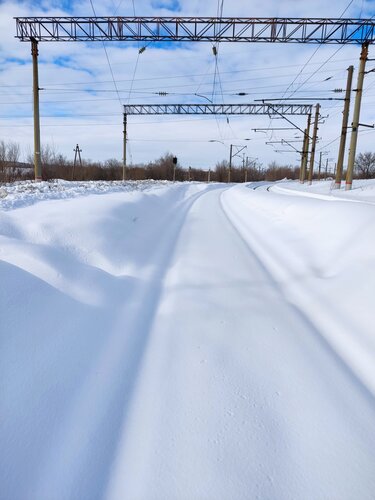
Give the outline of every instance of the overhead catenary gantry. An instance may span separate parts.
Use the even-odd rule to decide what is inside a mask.
[[[312,105],[306,104],[267,104],[269,103],[257,104],[252,103],[250,104],[146,104],[124,105],[124,113],[127,115],[168,115],[172,114],[207,115],[273,115],[277,114],[288,115],[309,115],[312,111]]]
[[[123,122],[124,126],[123,132],[124,146],[123,178],[125,178],[126,161],[127,127],[127,119],[128,115],[220,115],[266,115],[270,116],[277,115],[281,116],[294,115],[308,115],[308,123],[310,123],[313,106],[310,104],[292,104],[288,103],[284,104],[265,103],[235,104],[182,104],[142,104],[124,105],[124,118]],[[302,160],[305,156],[307,162],[307,151],[302,151]]]
[[[363,80],[369,44],[375,42],[375,19],[335,18],[278,18],[170,17],[16,17],[16,38],[24,42],[30,41],[32,45],[34,76],[33,80],[34,102],[34,151],[35,179],[41,179],[39,123],[39,91],[37,67],[38,42],[95,41],[196,42],[252,42],[275,43],[349,44],[362,46],[361,60],[353,120],[351,147],[347,171],[352,171],[355,157]],[[351,189],[351,181],[347,179],[347,188]]]
[[[40,41],[143,41],[147,42],[178,41],[243,42],[258,42],[338,44],[357,44],[370,43],[375,40],[375,20],[371,19],[282,18],[252,18],[172,17],[16,17],[17,38],[24,42],[33,39]]]

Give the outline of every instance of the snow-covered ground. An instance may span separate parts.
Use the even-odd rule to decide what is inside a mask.
[[[292,181],[236,185],[156,182],[112,183],[22,183],[0,186],[0,411],[0,498],[4,500],[117,499],[121,500],[334,499],[375,499],[375,334],[373,305],[375,293],[375,181],[356,181],[352,191],[332,191],[329,181],[304,186]]]

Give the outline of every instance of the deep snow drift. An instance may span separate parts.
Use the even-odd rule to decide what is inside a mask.
[[[329,182],[314,183],[312,187],[292,182],[235,185],[187,183],[59,183],[21,183],[1,187],[0,203],[0,384],[1,429],[0,434],[0,498],[5,500],[178,499],[372,499],[375,489],[375,332],[372,308],[375,288],[375,182],[357,181],[352,192],[331,191]]]

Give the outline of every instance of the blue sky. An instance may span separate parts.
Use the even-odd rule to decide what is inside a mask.
[[[142,43],[105,43],[110,67],[102,43],[41,43],[39,63],[41,98],[42,143],[52,145],[69,158],[77,141],[83,151],[83,157],[101,160],[122,157],[122,104],[134,103],[195,102],[250,102],[259,98],[278,98],[283,95],[297,97],[338,97],[332,90],[345,87],[346,69],[352,63],[357,69],[360,48],[350,47],[283,44],[220,44],[217,69],[211,43],[150,43],[142,54],[137,53]],[[133,162],[148,162],[169,151],[178,156],[184,166],[212,167],[218,161],[228,156],[230,143],[240,143],[247,137],[247,155],[257,157],[265,164],[275,160],[281,163],[297,163],[296,154],[276,153],[267,141],[293,138],[275,131],[268,134],[254,132],[252,128],[281,126],[280,120],[256,117],[217,118],[179,116],[171,117],[129,117],[129,152]],[[14,16],[50,15],[89,16],[93,14],[89,1],[7,1],[0,2],[0,140],[17,140],[26,156],[32,145],[32,69],[29,43],[21,43],[14,38],[15,31]],[[224,16],[261,17],[310,17],[319,12],[320,17],[339,17],[349,2],[341,0],[305,2],[297,1],[232,0],[224,3]],[[217,0],[134,0],[136,16],[215,16],[217,9]],[[322,113],[326,118],[319,131],[321,141],[318,148],[324,148],[334,160],[337,153],[342,103],[338,101],[322,101]],[[133,2],[128,0],[92,0],[98,16],[133,15]],[[375,120],[375,73],[369,73],[366,78],[361,121],[372,124]],[[374,1],[353,0],[344,17],[375,16]],[[360,136],[359,150],[373,150],[374,136],[370,129]],[[296,118],[299,126],[304,128],[304,119]],[[111,69],[115,78],[118,94],[113,83]],[[248,93],[246,97],[236,96],[240,92]],[[375,58],[374,51],[371,46],[370,57]],[[159,92],[168,93],[160,97]]]

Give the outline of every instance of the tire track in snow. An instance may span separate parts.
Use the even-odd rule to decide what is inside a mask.
[[[50,484],[55,486],[62,496],[79,500],[90,491],[90,500],[102,498],[106,491],[108,476],[112,463],[116,458],[118,438],[126,422],[139,375],[142,370],[143,357],[146,350],[150,331],[157,312],[165,275],[168,270],[168,265],[185,220],[189,212],[198,199],[206,193],[205,190],[192,195],[170,211],[170,218],[160,221],[160,240],[155,248],[150,249],[149,262],[151,267],[135,286],[131,301],[125,304],[121,311],[116,312],[111,334],[98,362],[81,386],[65,421],[51,443],[51,456],[47,457],[34,493],[29,496],[37,500],[51,498]],[[78,453],[76,446],[80,443]],[[102,373],[107,375],[97,377]]]

